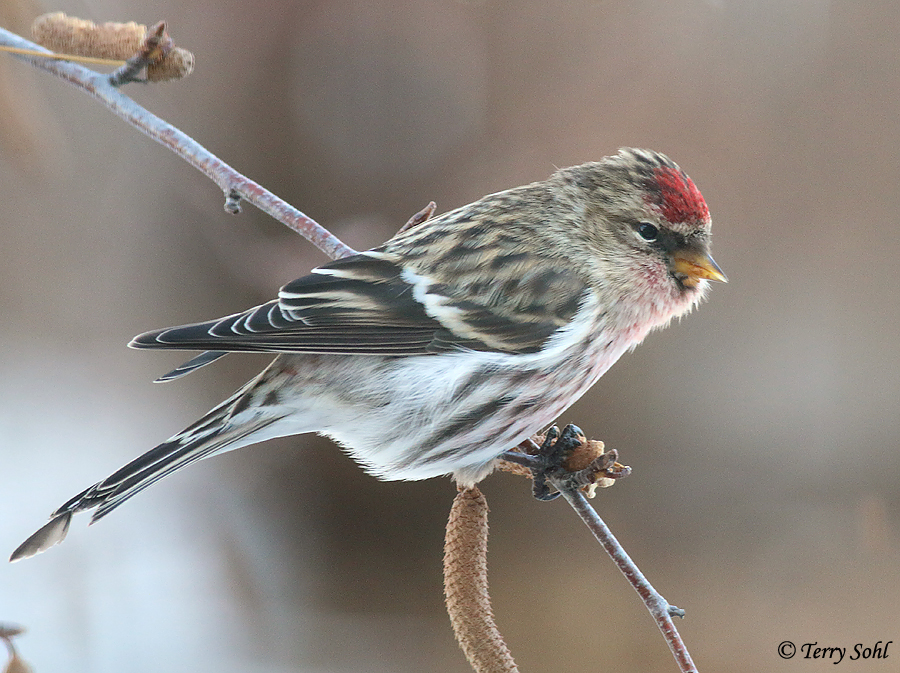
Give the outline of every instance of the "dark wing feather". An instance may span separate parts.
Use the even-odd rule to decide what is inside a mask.
[[[204,349],[219,351],[306,352],[321,353],[373,353],[393,355],[425,354],[441,325],[426,314],[422,306],[412,298],[409,285],[400,278],[400,268],[392,262],[363,255],[355,255],[329,264],[283,287],[279,298],[252,309],[216,320],[153,331],[137,336],[130,345],[139,348]]]
[[[432,281],[424,273],[403,276],[402,255],[377,250],[334,261],[282,287],[278,299],[249,310],[216,320],[154,331],[137,336],[130,345],[137,348],[200,349],[221,352],[229,351],[298,352],[328,354],[373,354],[399,356],[431,354],[460,348],[515,353],[538,351],[549,336],[571,318],[577,308],[577,302],[547,307],[533,306],[517,315],[515,311],[497,311],[495,304],[503,298],[502,288],[486,287],[475,293],[441,274],[441,282]],[[567,273],[546,270],[540,282],[575,282]],[[579,283],[573,289],[584,289]]]
[[[191,373],[216,361],[229,353],[221,351],[204,351],[173,370],[156,379],[154,383],[162,383],[171,381]]]

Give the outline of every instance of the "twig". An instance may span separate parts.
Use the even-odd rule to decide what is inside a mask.
[[[122,60],[82,56],[59,53],[45,53],[31,49],[25,49],[7,46],[1,46],[2,51],[13,54],[34,56],[46,59],[63,60],[88,64],[103,65],[107,65],[119,67],[126,63]]]
[[[172,151],[206,175],[218,185],[226,196],[229,212],[237,212],[236,195],[244,199],[303,236],[331,258],[336,259],[356,252],[325,229],[311,218],[238,172],[181,131],[149,112],[110,84],[108,76],[73,63],[17,54],[10,54],[15,58],[54,75],[89,94],[135,128]],[[0,44],[47,53],[52,53],[38,45],[0,27]]]
[[[535,436],[524,441],[513,451],[508,451],[501,455],[498,465],[500,469],[530,476],[536,484],[548,482],[565,498],[588,527],[642,599],[656,622],[683,673],[696,673],[696,669],[671,617],[675,616],[684,617],[684,611],[670,604],[653,588],[585,497],[584,489],[605,479],[604,485],[609,485],[631,473],[631,468],[616,463],[617,453],[614,449],[604,453],[602,442],[589,441],[576,426],[568,425],[561,434],[555,426],[548,429],[546,434]],[[536,498],[547,500],[544,489],[536,489]]]
[[[128,59],[126,63],[108,75],[110,85],[117,88],[127,83],[136,81],[140,72],[149,65],[165,56],[172,47],[172,41],[166,33],[166,25],[164,21],[160,21],[149,29],[138,52]]]
[[[425,222],[433,216],[437,207],[435,202],[431,201],[421,210],[412,216],[397,232],[397,234],[404,232]]]
[[[672,620],[672,616],[684,617],[684,611],[668,603],[653,587],[622,547],[603,520],[599,516],[579,490],[565,487],[563,483],[555,482],[564,497],[588,527],[641,598],[655,620],[667,643],[682,673],[697,673],[697,670]]]

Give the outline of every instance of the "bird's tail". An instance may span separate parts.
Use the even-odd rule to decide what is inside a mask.
[[[72,516],[79,511],[95,510],[90,523],[97,521],[130,498],[170,473],[194,462],[225,450],[238,448],[254,440],[243,441],[281,418],[278,414],[254,413],[248,399],[253,392],[255,380],[249,383],[194,424],[124,466],[105,479],[93,485],[69,500],[51,515],[51,520],[19,546],[10,557],[10,561],[17,561],[35,555],[62,541],[65,537]]]

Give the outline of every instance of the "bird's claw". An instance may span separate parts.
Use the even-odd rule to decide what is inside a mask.
[[[536,499],[543,501],[549,501],[557,498],[561,493],[557,490],[551,490],[548,479],[568,473],[563,464],[573,450],[582,444],[586,438],[578,426],[571,424],[567,424],[561,433],[555,425],[549,428],[537,455],[540,460],[540,464],[532,468],[533,488],[533,494]]]

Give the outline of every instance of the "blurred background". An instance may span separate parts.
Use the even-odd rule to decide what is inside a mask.
[[[379,244],[432,198],[441,211],[629,146],[650,147],[671,155],[697,182],[714,214],[715,258],[730,277],[697,312],[629,353],[564,418],[615,448],[635,472],[593,502],[656,588],[688,614],[678,625],[701,671],[822,670],[823,660],[781,661],[775,649],[783,640],[849,648],[894,640],[887,660],[850,662],[856,672],[898,670],[900,561],[898,287],[900,183],[900,4],[890,0],[638,0],[634,1],[454,0],[62,1],[55,5],[1,0],[0,25],[27,35],[32,17],[52,9],[98,21],[167,21],[176,42],[197,54],[196,72],[184,82],[126,89],[129,94],[359,249]],[[193,169],[64,83],[0,56],[0,174],[5,204],[0,222],[0,557],[5,557],[62,502],[197,418],[262,367],[267,357],[232,356],[177,383],[149,383],[182,361],[177,353],[129,351],[124,345],[139,331],[224,315],[270,299],[279,286],[326,260],[318,250],[248,205],[240,217],[226,215],[218,188]],[[378,483],[326,441],[301,436],[217,457],[167,478],[91,529],[77,516],[64,546],[0,571],[0,619],[27,627],[18,649],[36,671],[240,671],[316,673],[470,671],[455,642],[443,607],[441,576],[443,527],[455,490],[447,478],[418,483]],[[674,671],[672,656],[636,595],[564,502],[536,503],[525,480],[498,473],[482,484],[491,507],[490,577],[496,617],[521,670]]]

